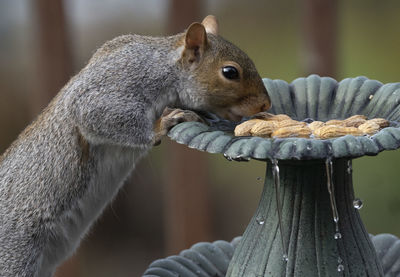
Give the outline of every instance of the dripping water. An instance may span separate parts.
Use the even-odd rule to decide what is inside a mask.
[[[353,171],[352,166],[352,160],[348,159],[350,160],[347,160],[347,172],[349,175],[352,174]]]
[[[263,225],[265,222],[264,218],[259,217],[255,219],[257,220],[256,221],[258,225]]]
[[[231,158],[228,154],[224,153],[223,156],[229,161],[233,161],[232,156]]]
[[[342,236],[340,232],[336,232],[334,235],[334,239],[337,239],[335,240],[340,239],[342,238]]]
[[[337,271],[339,272],[343,272],[345,268],[344,267],[343,262],[342,264],[343,260],[339,257],[338,256],[338,260]]]
[[[278,224],[280,232],[280,236],[282,245],[282,248],[284,252],[282,258],[283,256],[283,261],[287,262],[288,260],[288,255],[284,239],[284,234],[282,218],[282,208],[280,196],[280,182],[279,169],[278,162],[275,158],[272,162],[273,164],[272,169],[274,184],[276,192],[276,198],[278,217]]]
[[[231,160],[232,159],[235,161],[243,162],[243,161],[247,162],[251,160],[250,159],[249,157],[241,156],[243,155],[239,155],[233,158],[231,156]]]
[[[335,232],[334,237],[335,239],[339,239],[342,237],[340,232],[339,229],[339,218],[337,206],[335,196],[335,190],[333,180],[333,166],[332,159],[328,158],[325,163],[326,167],[327,183],[327,187],[330,198],[330,203],[332,211],[333,216],[333,220],[335,224]]]
[[[357,198],[353,200],[353,206],[355,209],[360,210],[363,206],[363,201],[361,199]]]

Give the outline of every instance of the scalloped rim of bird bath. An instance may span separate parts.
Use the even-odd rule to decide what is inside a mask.
[[[375,155],[384,150],[396,149],[400,147],[400,129],[397,123],[400,117],[400,83],[384,84],[364,77],[350,78],[338,82],[331,78],[312,75],[308,77],[296,79],[290,84],[281,80],[264,79],[264,83],[271,98],[273,105],[269,112],[276,114],[286,114],[297,121],[309,118],[322,121],[333,119],[343,119],[356,114],[365,115],[369,118],[381,117],[391,121],[391,127],[386,128],[374,135],[356,137],[349,135],[338,138],[323,140],[299,138],[273,139],[254,137],[234,137],[232,133],[234,125],[224,120],[211,120],[211,126],[196,122],[188,122],[177,125],[168,133],[172,139],[196,149],[213,153],[222,153],[230,160],[247,160],[251,158],[270,162],[272,166],[268,166],[263,194],[257,211],[245,232],[242,240],[234,254],[227,276],[269,276],[270,273],[288,276],[319,276],[336,273],[345,276],[365,275],[372,276],[383,276],[382,269],[357,211],[353,206],[354,197],[352,183],[351,159],[365,155]]]

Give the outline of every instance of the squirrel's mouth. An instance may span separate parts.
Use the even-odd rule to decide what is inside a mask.
[[[225,119],[235,122],[239,122],[242,118],[242,117],[247,115],[241,115],[243,114],[238,113],[231,109],[226,109],[228,110],[220,111],[216,112],[217,115],[222,118]]]
[[[235,113],[233,112],[228,112],[227,117],[227,119],[231,121],[238,122],[241,120],[243,116]]]

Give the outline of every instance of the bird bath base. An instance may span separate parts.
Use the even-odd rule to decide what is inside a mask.
[[[306,161],[283,161],[279,163],[280,179],[280,196],[282,208],[282,218],[284,249],[281,242],[275,184],[272,169],[272,164],[268,162],[264,188],[258,208],[235,251],[226,276],[309,276],[383,276],[382,269],[372,244],[361,220],[358,211],[353,205],[354,198],[351,169],[347,159],[338,159],[333,162],[333,181],[336,192],[336,201],[339,215],[338,230],[333,219],[332,210],[325,208],[331,205],[327,184],[327,175],[324,160]],[[287,252],[287,260],[282,256]]]

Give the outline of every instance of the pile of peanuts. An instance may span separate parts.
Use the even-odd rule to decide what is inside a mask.
[[[372,135],[380,131],[381,129],[389,126],[390,122],[382,118],[376,118],[368,120],[366,116],[362,115],[355,115],[343,120],[330,120],[326,122],[319,121],[315,121],[308,123],[301,121],[297,121],[284,114],[273,115],[268,113],[260,113],[253,118],[238,125],[236,127],[234,131],[235,136],[257,136],[269,138],[280,138],[295,137],[325,139],[340,137],[346,135],[360,136],[365,135]]]

